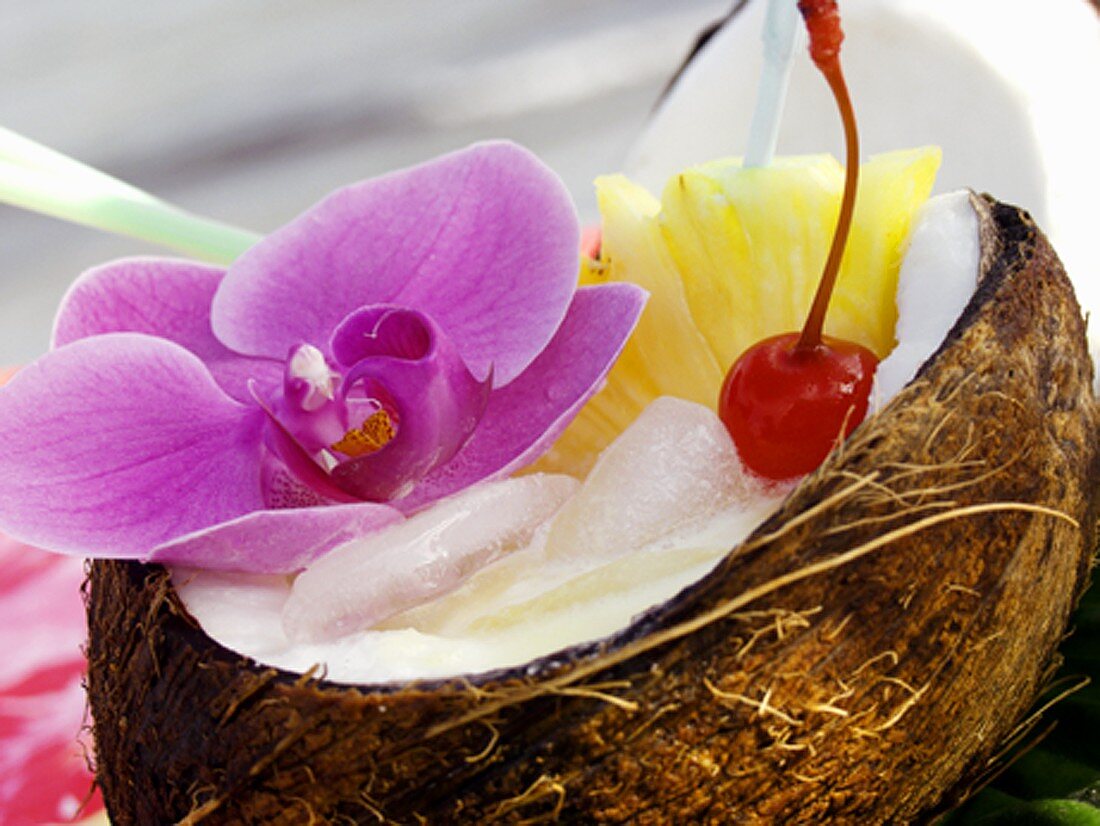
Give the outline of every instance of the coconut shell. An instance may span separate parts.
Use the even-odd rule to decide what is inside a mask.
[[[982,228],[981,277],[977,292],[941,347],[886,409],[864,423],[745,543],[732,551],[710,575],[613,636],[511,669],[435,683],[346,686],[261,666],[216,644],[189,616],[162,568],[117,561],[94,561],[89,577],[89,688],[98,758],[97,777],[113,823],[478,823],[534,821],[664,823],[864,823],[921,821],[960,800],[1026,730],[1025,716],[1056,663],[1056,650],[1086,579],[1094,543],[1098,473],[1097,415],[1082,314],[1055,253],[1025,212],[976,196]]]

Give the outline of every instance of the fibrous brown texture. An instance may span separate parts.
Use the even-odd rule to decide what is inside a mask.
[[[1080,310],[1052,249],[1024,213],[984,198],[974,200],[983,224],[982,281],[966,312],[914,381],[794,492],[781,510],[705,579],[614,636],[516,669],[433,684],[347,687],[264,668],[218,646],[189,618],[162,569],[121,562],[95,562],[90,575],[90,691],[101,784],[113,823],[516,822],[539,820],[618,823],[865,823],[919,821],[959,798],[1024,730],[1021,721],[1047,677],[1075,599],[1084,587],[1093,543],[1097,484],[1097,414]]]

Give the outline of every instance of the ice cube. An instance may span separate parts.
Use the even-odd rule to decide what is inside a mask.
[[[332,639],[371,626],[399,612],[450,592],[481,568],[513,550],[528,545],[539,526],[552,516],[580,485],[569,476],[538,474],[479,485],[416,515],[402,523],[343,545],[315,562],[295,579],[283,613],[283,625],[290,639],[305,641]]]
[[[486,614],[497,611],[500,607],[528,600],[576,575],[575,566],[547,558],[545,551],[549,525],[545,523],[534,534],[526,547],[517,550],[483,568],[458,588],[446,595],[398,614],[378,624],[377,628],[389,630],[413,628],[419,631],[453,638],[464,634],[470,626]]]
[[[669,534],[698,523],[740,502],[747,502],[761,496],[763,484],[745,472],[726,429],[714,412],[702,405],[677,398],[661,397],[655,401],[602,453],[580,491],[561,510],[552,523],[547,549],[551,556],[594,560],[609,559],[650,544]]]

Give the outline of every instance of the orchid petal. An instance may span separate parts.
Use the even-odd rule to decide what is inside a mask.
[[[53,346],[59,347],[80,339],[112,332],[144,333],[174,342],[188,350],[204,362],[221,388],[238,401],[249,402],[248,381],[253,378],[264,389],[277,387],[282,375],[282,362],[244,357],[228,349],[214,336],[210,323],[211,301],[225,273],[221,268],[175,259],[135,258],[116,261],[86,271],[73,284],[62,302],[54,325]]]
[[[248,514],[170,541],[155,549],[146,561],[182,565],[210,570],[284,574],[299,571],[334,548],[402,520],[401,512],[384,504],[366,502],[352,504],[263,511]]]
[[[17,374],[0,392],[0,527],[15,537],[62,553],[130,558],[139,557],[166,540],[263,508],[258,461],[263,412],[240,404],[225,395],[196,356],[166,340],[133,333],[112,333],[83,339],[49,353]]]
[[[321,346],[344,317],[364,304],[390,303],[413,307],[431,316],[458,345],[460,354],[478,379],[493,369],[497,387],[506,384],[522,372],[550,340],[564,316],[577,280],[579,229],[574,208],[560,179],[528,151],[511,143],[486,143],[410,168],[339,190],[291,223],[257,244],[232,265],[212,305],[215,335],[233,349],[247,355],[283,358],[290,348],[304,342]]]
[[[453,460],[424,477],[410,496],[396,504],[407,513],[481,480],[499,478],[509,474],[540,457],[598,389],[637,322],[645,302],[646,292],[630,284],[612,284],[578,289],[572,305],[556,336],[530,367],[520,377],[506,387],[493,392],[475,433]]]
[[[346,375],[344,391],[360,385],[374,390],[396,409],[397,423],[395,438],[376,452],[343,461],[332,470],[333,480],[344,489],[364,499],[385,500],[403,497],[415,482],[431,470],[452,458],[474,431],[487,403],[490,382],[475,379],[458,353],[454,343],[428,316],[408,309],[367,307],[351,315],[333,335],[333,350],[348,359],[359,359]]]

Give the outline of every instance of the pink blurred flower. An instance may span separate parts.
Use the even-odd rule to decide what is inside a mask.
[[[0,822],[6,826],[32,826],[52,822],[71,822],[75,816],[88,817],[103,811],[103,804],[97,790],[94,794],[84,747],[78,738],[85,721],[85,698],[82,682],[86,663],[81,648],[86,637],[85,618],[79,590],[84,577],[82,560],[48,554],[0,535],[0,650],[4,655],[0,662]],[[11,369],[0,369],[0,386],[15,372]]]

